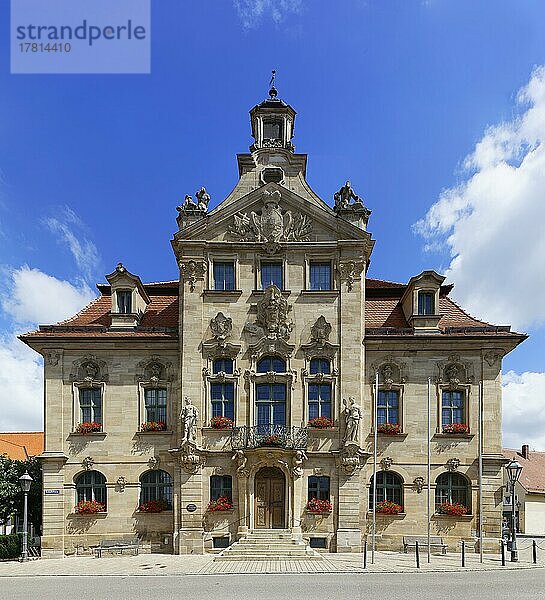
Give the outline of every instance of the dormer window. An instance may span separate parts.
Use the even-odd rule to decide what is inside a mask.
[[[435,315],[435,292],[427,291],[418,291],[418,315],[422,316],[431,315]]]
[[[132,292],[128,290],[118,290],[117,293],[117,313],[128,314],[132,313]]]

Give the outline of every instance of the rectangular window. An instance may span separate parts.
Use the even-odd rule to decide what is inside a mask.
[[[271,425],[285,425],[286,419],[286,384],[270,384],[256,384],[257,426],[261,425],[266,426]]]
[[[319,417],[324,417],[331,418],[331,384],[315,384],[313,383],[308,386],[309,419],[310,420]]]
[[[220,262],[214,261],[213,267],[214,289],[217,290],[235,290],[235,267],[233,262]]]
[[[388,424],[399,424],[399,391],[395,390],[379,390],[377,410],[377,425]]]
[[[282,290],[283,288],[283,266],[282,262],[261,262],[261,289],[265,290],[269,285],[274,285]]]
[[[211,383],[212,417],[218,417],[220,416],[228,418],[234,421],[234,382],[228,382],[224,383]]]
[[[167,420],[167,390],[163,388],[149,388],[145,390],[145,414],[146,422],[161,422],[166,424]]]
[[[465,412],[464,408],[465,398],[465,392],[460,390],[448,391],[444,390],[442,393],[442,426],[443,426],[455,423],[465,423]]]
[[[225,497],[232,501],[232,477],[229,475],[222,476],[218,475],[214,475],[210,477],[210,500],[216,500],[220,497]]]
[[[310,275],[309,279],[310,289],[314,291],[328,290],[332,290],[331,279],[331,262],[318,262],[310,261]]]
[[[274,121],[265,121],[263,124],[263,139],[281,139],[281,133],[282,127],[280,122]]]
[[[118,313],[128,314],[132,313],[132,291],[123,290],[123,291],[116,291],[117,299],[117,307]]]
[[[330,478],[326,476],[309,476],[308,481],[308,500],[315,498],[321,500],[330,500]]]
[[[80,421],[82,423],[87,423],[94,422],[102,424],[102,405],[101,388],[79,388]]]
[[[418,315],[435,315],[435,294],[432,292],[422,292],[422,291],[418,293]]]

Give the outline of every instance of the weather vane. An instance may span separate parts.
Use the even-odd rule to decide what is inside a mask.
[[[270,82],[270,86],[269,95],[271,99],[275,99],[277,95],[277,91],[275,87],[276,70],[272,70],[272,76]]]
[[[272,70],[272,76],[269,84],[271,87],[275,87],[276,70]]]

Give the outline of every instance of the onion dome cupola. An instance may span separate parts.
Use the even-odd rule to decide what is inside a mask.
[[[272,149],[283,149],[293,153],[295,149],[291,141],[294,134],[294,124],[296,112],[290,105],[278,98],[278,94],[275,84],[275,78],[276,72],[272,70],[272,76],[270,84],[269,97],[265,100],[251,109],[250,114],[252,130],[252,135],[255,141],[249,149],[253,152],[263,148]]]

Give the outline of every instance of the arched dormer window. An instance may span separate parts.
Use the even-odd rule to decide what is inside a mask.
[[[286,373],[286,364],[285,360],[277,356],[265,356],[258,361],[257,366],[257,373],[266,373],[270,372],[281,373]]]

